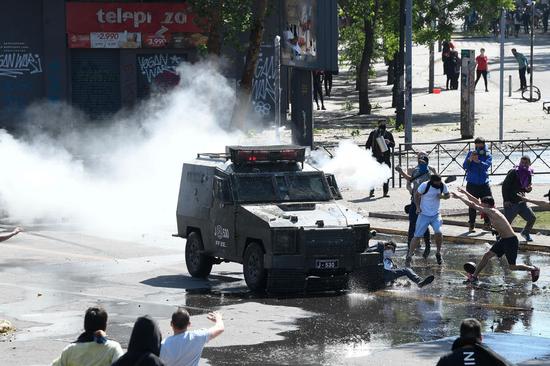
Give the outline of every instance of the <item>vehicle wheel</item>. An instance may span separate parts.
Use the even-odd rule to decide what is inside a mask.
[[[189,273],[194,277],[205,278],[210,274],[213,264],[212,258],[202,253],[204,249],[204,247],[201,236],[198,232],[192,232],[188,235],[185,252],[186,265]]]
[[[263,261],[264,253],[262,247],[257,243],[251,243],[245,251],[243,261],[243,269],[245,281],[250,290],[255,291],[261,291],[265,290],[267,281],[267,272],[264,267],[264,259]]]

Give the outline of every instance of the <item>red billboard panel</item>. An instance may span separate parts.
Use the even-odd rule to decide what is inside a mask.
[[[66,4],[66,18],[67,34],[89,34],[95,32],[128,32],[154,34],[160,31],[170,33],[179,32],[200,33],[205,31],[196,24],[200,19],[190,11],[190,7],[184,3],[92,3],[70,2]]]

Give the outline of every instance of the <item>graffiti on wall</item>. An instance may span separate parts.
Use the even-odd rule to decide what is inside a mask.
[[[274,117],[275,105],[275,75],[274,54],[274,50],[273,46],[267,45],[262,45],[254,76],[252,88],[252,101],[254,111],[262,118],[268,119]]]
[[[144,76],[149,83],[151,83],[159,76],[167,73],[177,75],[177,68],[183,60],[183,58],[177,55],[159,54],[155,54],[151,55],[144,55],[138,56],[138,65],[140,73]]]
[[[18,78],[19,77],[25,75],[39,74],[43,72],[41,58],[39,54],[34,52],[23,42],[4,42],[0,47],[0,77]]]

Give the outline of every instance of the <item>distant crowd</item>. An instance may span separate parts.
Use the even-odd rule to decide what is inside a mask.
[[[51,366],[198,366],[203,349],[206,343],[215,338],[224,332],[224,322],[221,314],[217,312],[208,313],[207,318],[215,324],[208,329],[191,330],[190,316],[187,310],[179,307],[172,315],[170,324],[174,334],[163,340],[161,332],[156,321],[151,317],[146,315],[137,319],[132,330],[126,354],[124,353],[120,344],[107,336],[107,327],[108,315],[104,308],[98,307],[89,307],[85,313],[84,320],[84,332],[72,343],[63,350],[59,358],[54,361]]]

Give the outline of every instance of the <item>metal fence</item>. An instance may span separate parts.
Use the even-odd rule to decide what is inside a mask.
[[[455,176],[464,176],[465,172],[462,166],[468,152],[474,149],[474,141],[465,142],[460,141],[458,142],[424,143],[417,143],[399,144],[398,148],[393,150],[392,159],[392,166],[396,167],[396,163],[405,170],[417,165],[417,153],[423,151],[427,153],[430,159],[430,164],[442,177]],[[529,139],[527,140],[499,140],[485,141],[488,149],[492,156],[493,161],[489,174],[493,176],[505,176],[509,170],[516,166],[522,156],[527,155],[531,158],[532,166],[535,171],[536,175],[550,175],[550,139]],[[395,188],[397,180],[399,187],[402,187],[403,178],[392,170],[392,184]]]

